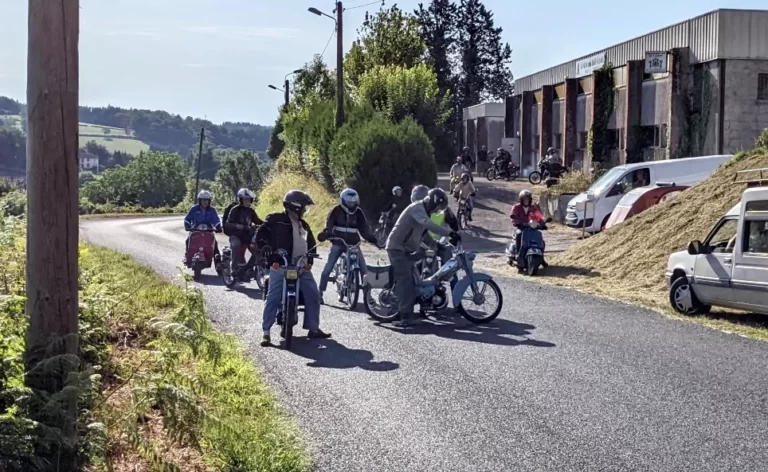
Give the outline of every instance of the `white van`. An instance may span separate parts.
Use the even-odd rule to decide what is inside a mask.
[[[635,188],[645,187],[657,182],[666,182],[681,186],[692,186],[709,177],[721,165],[731,159],[733,155],[718,155],[657,161],[628,164],[612,168],[592,185],[588,190],[574,197],[567,206],[566,219],[566,226],[581,229],[585,227],[587,232],[594,233],[600,232],[605,226],[614,209],[623,196]]]
[[[741,202],[732,208],[712,229],[704,242],[692,240],[686,251],[676,252],[669,257],[666,273],[670,302],[673,308],[680,313],[690,315],[707,313],[713,305],[744,310],[768,315],[768,187],[748,188],[743,194]],[[751,181],[743,180],[737,183],[751,183],[768,184],[768,169],[757,169],[737,173],[760,172],[759,178]]]

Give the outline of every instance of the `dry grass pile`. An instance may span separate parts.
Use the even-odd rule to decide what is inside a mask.
[[[593,183],[591,179],[581,171],[575,171],[564,174],[559,183],[551,187],[541,190],[540,195],[551,198],[556,198],[562,195],[574,194],[578,194],[587,190]]]
[[[651,306],[668,308],[667,293],[664,277],[668,257],[671,253],[685,248],[688,242],[695,239],[704,239],[715,223],[734,205],[738,202],[746,186],[732,184],[736,171],[768,166],[768,152],[763,150],[739,155],[714,173],[712,177],[680,194],[677,198],[659,205],[607,231],[579,243],[569,250],[551,260],[551,266],[545,273],[548,278],[554,278],[556,283],[631,302],[639,302]]]
[[[270,177],[270,181],[264,187],[258,196],[257,214],[263,218],[272,213],[284,211],[282,202],[285,194],[290,190],[297,189],[304,191],[311,196],[315,203],[310,209],[306,219],[316,236],[324,228],[327,216],[333,207],[338,204],[337,196],[329,192],[315,179],[300,173],[288,172],[278,172]]]

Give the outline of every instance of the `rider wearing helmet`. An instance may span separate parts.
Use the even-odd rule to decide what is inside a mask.
[[[186,231],[190,232],[202,225],[204,225],[218,232],[222,232],[222,226],[221,221],[216,211],[211,205],[213,195],[208,190],[201,190],[197,196],[197,204],[190,209],[184,220],[184,226]],[[217,242],[214,247],[214,256],[216,264],[220,262],[220,254]],[[186,247],[188,250],[189,242],[189,235],[186,241]]]
[[[226,234],[230,236],[230,244],[238,269],[245,266],[244,253],[241,249],[243,246],[251,248],[254,233],[256,228],[263,223],[252,207],[255,195],[252,191],[246,188],[242,188],[237,192],[238,205],[232,208],[225,223]],[[252,250],[251,258],[255,257],[255,254]]]
[[[392,195],[391,199],[387,204],[380,212],[384,213],[388,215],[388,220],[392,220],[396,219],[397,215],[408,205],[408,201],[403,197],[403,189],[399,186],[394,186],[391,191]]]
[[[403,211],[394,226],[387,240],[386,248],[392,267],[394,279],[394,294],[398,300],[397,310],[399,310],[401,325],[408,325],[413,317],[413,306],[416,299],[417,293],[413,277],[413,262],[409,256],[420,249],[421,242],[427,230],[443,236],[450,236],[452,240],[456,241],[461,238],[456,232],[432,222],[430,216],[435,213],[445,210],[448,206],[448,197],[442,189],[434,188],[429,191],[426,198],[411,204]]]
[[[467,216],[467,221],[472,221],[472,212],[474,205],[474,197],[476,194],[477,190],[472,181],[469,174],[465,172],[462,176],[461,180],[454,189],[454,195],[458,201],[465,200],[467,203],[469,212]]]
[[[543,214],[538,205],[533,202],[532,192],[526,189],[520,192],[519,197],[519,202],[512,207],[510,217],[516,227],[533,221],[539,224],[543,224],[545,220]],[[521,244],[522,232],[518,229],[515,236],[515,246],[520,254]]]
[[[333,208],[327,217],[325,229],[318,235],[318,240],[322,242],[332,237],[341,239],[345,242],[334,241],[320,279],[320,288],[321,304],[323,301],[323,294],[327,287],[329,277],[338,259],[347,249],[346,245],[353,246],[359,244],[361,237],[371,244],[376,245],[376,238],[371,230],[360,204],[359,194],[354,189],[346,188],[340,194],[340,204]],[[366,282],[367,267],[361,252],[357,258],[363,275],[363,286]]]
[[[256,233],[257,244],[269,255],[273,270],[270,270],[269,281],[263,315],[263,337],[260,345],[265,347],[271,345],[270,331],[276,320],[277,312],[281,304],[284,279],[283,273],[277,270],[285,262],[277,253],[278,249],[286,250],[289,263],[294,263],[302,256],[314,253],[316,245],[315,238],[309,225],[303,218],[309,207],[315,203],[310,196],[301,190],[290,190],[284,197],[283,204],[285,211],[268,215]],[[313,257],[309,255],[306,259],[304,269],[299,275],[301,295],[304,305],[304,328],[308,330],[308,338],[327,338],[331,336],[319,329],[320,303],[320,294],[315,280],[311,272]]]
[[[420,201],[426,198],[430,189],[424,185],[417,185],[412,189],[411,196],[411,203],[416,203],[414,202]]]

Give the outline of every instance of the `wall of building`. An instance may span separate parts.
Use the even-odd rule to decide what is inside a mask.
[[[733,153],[754,147],[755,140],[764,129],[768,127],[768,100],[757,100],[759,74],[768,74],[768,60],[727,60],[725,66],[725,96],[724,109],[725,123],[723,136],[724,152]]]

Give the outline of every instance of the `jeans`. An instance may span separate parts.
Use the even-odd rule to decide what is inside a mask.
[[[299,277],[299,285],[300,299],[304,301],[304,321],[303,328],[311,331],[319,331],[320,304],[320,296],[317,285],[311,272],[307,271],[303,271]],[[278,270],[270,269],[268,290],[263,313],[263,333],[268,334],[276,321],[277,313],[281,307],[284,283],[284,273]]]
[[[236,264],[240,266],[245,265],[244,250],[241,254],[241,249],[243,245],[241,239],[237,236],[230,236],[229,241],[233,256],[233,260]],[[246,247],[248,246],[246,243]]]
[[[414,264],[405,251],[395,250],[388,250],[387,252],[393,269],[394,287],[393,292],[398,300],[398,309],[400,316],[412,314],[418,291],[415,285],[414,271]]]
[[[329,252],[326,264],[322,272],[319,287],[320,292],[324,292],[327,288],[329,277],[338,259],[346,252],[346,248],[340,245],[333,244]],[[358,252],[358,262],[361,274],[364,279],[367,274],[367,267],[362,252]]]

